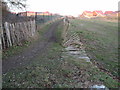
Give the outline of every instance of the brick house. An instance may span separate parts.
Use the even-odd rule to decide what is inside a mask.
[[[113,13],[113,11],[105,11],[104,15],[105,13],[105,15],[109,15]]]
[[[120,11],[106,11],[104,14],[107,16],[118,17],[118,16],[120,13]]]
[[[45,12],[37,12],[37,15],[46,15],[44,16],[48,15],[50,15],[53,14],[47,11]]]
[[[27,12],[23,12],[17,13],[21,16],[35,16],[35,12],[31,11],[25,11]]]
[[[89,11],[84,11],[81,16],[81,17],[85,17],[89,18],[93,17],[93,12]]]
[[[111,16],[116,17],[120,17],[120,11],[116,11],[112,13]]]
[[[103,12],[100,10],[101,11],[95,10],[97,11],[93,11],[93,16],[105,17],[103,16],[105,16]]]

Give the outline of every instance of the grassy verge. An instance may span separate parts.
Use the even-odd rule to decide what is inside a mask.
[[[13,46],[7,49],[2,51],[2,59],[5,59],[6,58],[17,54],[20,53],[32,43],[30,41],[26,41],[20,46],[15,45],[17,46]]]
[[[52,23],[48,23],[48,24],[43,25],[45,26],[40,26],[43,28],[41,29],[42,28],[38,29],[39,34],[42,39],[43,36],[42,35],[48,30],[51,24]]]
[[[89,56],[90,56],[92,60],[96,61],[102,66],[104,66],[101,68],[104,68],[111,72],[114,76],[118,76],[118,28],[117,23],[111,22],[99,21],[95,20],[91,21],[81,20],[75,20],[77,21],[72,21],[73,23],[77,25],[76,32],[77,33],[78,33],[80,37],[82,42],[83,42],[86,48],[86,52],[87,51]]]
[[[62,44],[63,39],[62,35],[63,31],[64,28],[63,23],[60,23],[58,26],[56,32],[55,30],[55,34],[57,38],[57,42],[60,44]]]
[[[118,72],[119,65],[118,64],[118,27],[117,22],[97,21],[99,20],[71,20],[71,25],[70,29],[69,34],[76,33],[80,36],[81,41],[84,45],[85,49],[86,49],[87,53],[91,59],[97,66],[108,74],[108,72],[110,76],[111,74],[116,77],[119,77]]]
[[[70,75],[72,75],[72,76],[77,78],[81,84],[81,86],[84,85],[84,84],[89,86],[97,84],[104,84],[106,87],[111,88],[118,88],[119,83],[107,74],[105,72],[101,72],[95,65],[91,64],[90,63],[83,60],[77,59],[73,57],[69,57],[71,56],[67,57],[64,59],[66,61],[68,65],[66,65]],[[80,76],[79,76],[77,72],[79,72]],[[76,69],[73,68],[77,67],[76,68]],[[77,86],[77,83],[76,84]]]

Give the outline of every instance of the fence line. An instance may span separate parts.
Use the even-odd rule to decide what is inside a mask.
[[[23,44],[21,43],[27,40],[29,40],[29,38],[34,36],[35,34],[35,28],[36,30],[35,25],[35,20],[31,20],[31,21],[20,22],[12,23],[6,22],[2,24],[1,38],[2,44],[2,48],[4,49],[10,47],[14,45],[18,45]]]
[[[52,22],[58,19],[59,17],[60,19],[60,15],[56,15],[46,16],[43,15],[43,16],[36,14],[36,16],[35,17],[29,16],[20,16],[16,14],[8,13],[7,16],[3,17],[2,20],[3,21],[1,27],[1,32],[0,30],[1,35],[0,38],[1,36],[0,41],[0,46],[2,43],[2,49],[5,49],[15,45],[20,45],[25,41],[27,41],[31,39],[31,37],[35,37],[33,36],[35,35],[37,31],[36,32],[38,25],[40,28],[40,26],[45,24],[49,22]]]

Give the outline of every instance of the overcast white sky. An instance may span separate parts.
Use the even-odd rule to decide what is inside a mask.
[[[36,11],[41,12],[48,11],[54,13],[58,13],[64,15],[72,15],[76,16],[85,10],[93,11],[94,10],[100,10],[104,11],[109,10],[117,11],[118,9],[118,4],[119,0],[27,0],[27,6],[28,4],[27,11]]]

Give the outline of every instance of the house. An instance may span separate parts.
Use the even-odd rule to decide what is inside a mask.
[[[27,11],[27,16],[35,16],[35,12],[31,11]]]
[[[27,12],[23,12],[17,13],[21,16],[35,16],[35,12],[31,11],[25,11]]]
[[[96,10],[94,11],[93,12],[93,16],[104,17],[105,16],[103,12],[100,10]]]
[[[37,15],[42,15],[47,16],[53,14],[47,11],[45,12],[37,12]]]
[[[116,11],[111,14],[111,15],[115,17],[120,17],[120,11]]]
[[[107,11],[104,13],[106,16],[117,17],[118,17],[118,16],[120,13],[120,11]]]
[[[84,17],[90,18],[93,17],[93,12],[89,11],[85,11],[82,13],[83,14],[79,16]]]
[[[16,12],[11,12],[12,14],[16,14]]]
[[[37,15],[44,15],[44,13],[42,12],[37,12],[36,11]]]
[[[71,15],[69,15],[68,18],[71,19],[75,19],[75,17]]]
[[[44,13],[44,15],[49,15],[51,14],[47,11],[42,13]]]
[[[113,13],[113,11],[105,11],[104,15],[105,13],[105,15],[109,15]]]

